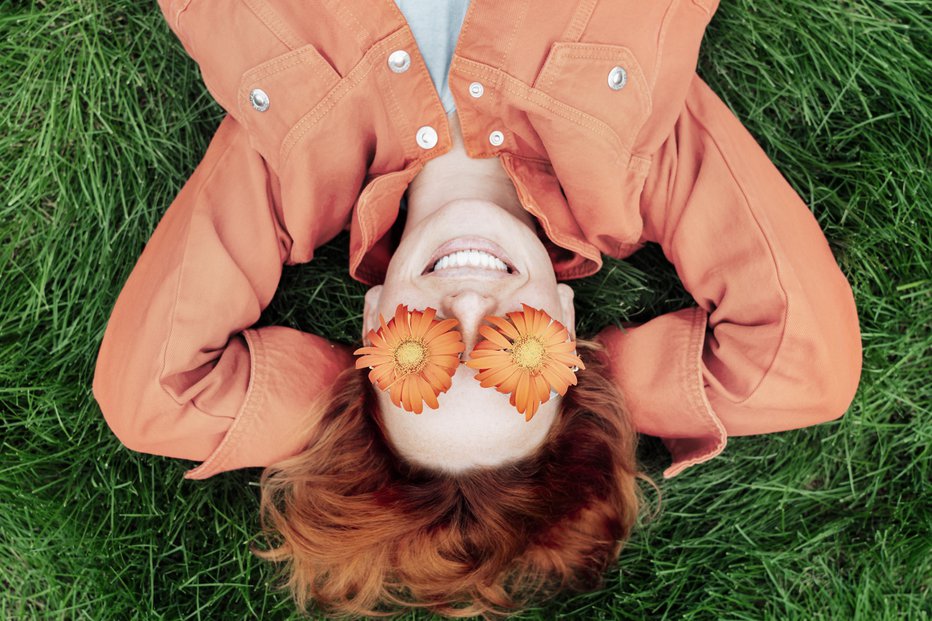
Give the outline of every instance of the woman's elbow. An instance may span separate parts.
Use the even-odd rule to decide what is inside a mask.
[[[103,365],[99,364],[94,376],[92,386],[92,393],[109,428],[122,444],[133,451],[142,452],[147,452],[147,444],[142,422],[147,418],[146,414],[142,409],[142,404],[139,399],[132,399],[118,377],[111,373],[104,370]]]
[[[822,366],[821,372],[824,378],[823,409],[825,413],[825,421],[835,420],[840,418],[849,410],[859,386],[862,370],[862,347],[860,331],[855,329],[854,333],[836,341],[828,348],[829,356]]]

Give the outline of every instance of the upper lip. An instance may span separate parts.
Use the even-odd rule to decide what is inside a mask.
[[[506,251],[498,244],[484,237],[472,236],[463,236],[450,240],[438,247],[432,255],[424,269],[422,275],[430,272],[437,261],[447,255],[458,251],[471,250],[477,250],[485,252],[497,258],[507,265],[512,274],[519,273]]]

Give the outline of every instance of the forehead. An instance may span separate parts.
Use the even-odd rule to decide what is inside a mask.
[[[479,466],[494,466],[527,456],[543,443],[559,409],[560,396],[553,397],[542,405],[530,422],[509,403],[509,395],[500,393],[493,388],[483,388],[474,377],[476,371],[460,364],[453,378],[451,389],[438,396],[439,409],[433,410],[426,407],[419,416],[394,406],[387,393],[377,390],[381,416],[386,433],[395,450],[410,461],[429,468],[453,472]]]

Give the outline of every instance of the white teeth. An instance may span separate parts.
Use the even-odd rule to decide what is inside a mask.
[[[492,269],[507,272],[508,268],[506,264],[492,255],[483,251],[475,250],[467,250],[452,253],[441,258],[434,264],[433,271],[437,271],[450,267],[479,267],[485,269]]]

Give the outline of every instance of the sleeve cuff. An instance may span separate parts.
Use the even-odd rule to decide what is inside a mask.
[[[200,480],[208,478],[222,471],[229,469],[223,467],[240,441],[241,436],[247,433],[255,418],[254,413],[258,402],[256,384],[264,384],[258,374],[265,372],[265,366],[260,359],[263,355],[261,340],[253,329],[247,329],[242,332],[249,350],[250,367],[249,380],[244,401],[233,422],[220,443],[208,457],[198,466],[189,470],[184,473],[184,479]]]
[[[306,446],[322,412],[316,406],[321,398],[326,398],[336,376],[354,361],[347,347],[318,336],[281,326],[268,326],[242,331],[250,353],[250,376],[242,406],[219,445],[200,465],[185,472],[185,479],[204,479],[221,472],[248,467],[264,467],[299,453]]]
[[[639,432],[660,437],[673,457],[672,463],[663,473],[664,478],[671,478],[693,465],[707,461],[721,453],[727,442],[727,431],[712,409],[705,390],[702,358],[708,315],[701,307],[691,307],[659,316],[645,323],[623,330],[612,325],[601,332],[598,339],[606,345],[612,366],[611,374],[623,395],[636,428]]]

